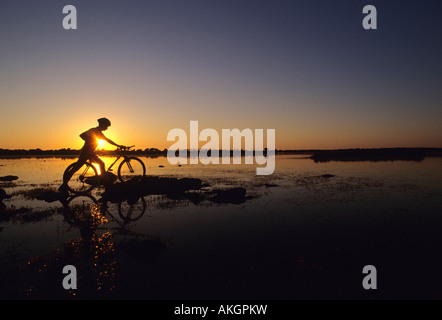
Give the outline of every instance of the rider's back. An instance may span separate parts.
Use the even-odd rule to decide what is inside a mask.
[[[85,143],[84,147],[95,149],[98,145],[98,140],[104,138],[104,136],[101,130],[97,127],[88,130],[80,134],[80,136],[85,142]]]

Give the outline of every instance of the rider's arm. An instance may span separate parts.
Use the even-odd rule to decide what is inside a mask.
[[[110,139],[104,136],[104,133],[102,137],[103,139],[104,140],[113,145],[122,148],[120,147],[124,147],[123,146],[116,143]]]

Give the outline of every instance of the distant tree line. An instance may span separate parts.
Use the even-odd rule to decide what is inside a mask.
[[[74,156],[79,155],[80,151],[79,149],[64,148],[60,149],[56,149],[44,150],[39,148],[35,149],[0,149],[0,156],[52,156]],[[139,154],[145,154],[152,155],[156,154],[159,155],[163,154],[167,154],[167,149],[162,150],[155,148],[148,148],[144,149],[139,149],[127,151],[128,153]],[[96,152],[101,155],[112,155],[117,154],[117,150],[106,150],[100,149]]]
[[[442,148],[375,148],[371,149],[365,148],[358,148],[356,149],[346,149],[324,150],[313,149],[307,150],[275,150],[275,154],[309,154],[315,160],[345,158],[349,159],[356,158],[370,158],[374,157],[399,158],[415,157],[420,158],[431,156],[442,156]],[[0,156],[78,156],[81,150],[68,148],[44,150],[39,148],[33,149],[4,149],[0,148]],[[125,151],[130,154],[159,156],[162,155],[167,155],[168,149],[161,150],[157,148],[145,148]],[[110,150],[98,149],[97,154],[110,156],[118,154],[118,150]],[[253,155],[255,151],[247,151],[241,150],[242,155],[248,154]],[[267,149],[265,149],[263,154],[267,154]],[[222,155],[222,150],[219,150],[219,154]],[[233,150],[230,150],[230,154],[233,155]],[[189,156],[190,149],[186,152]],[[209,149],[208,154],[212,154]]]

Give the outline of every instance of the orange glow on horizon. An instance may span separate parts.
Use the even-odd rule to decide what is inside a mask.
[[[290,123],[275,120],[261,121],[257,119],[234,119],[230,117],[219,119],[209,119],[202,115],[190,118],[199,120],[199,131],[208,128],[213,128],[221,135],[222,129],[269,128],[276,128],[276,149],[281,150],[361,148],[410,147],[441,147],[441,132],[434,133],[438,121],[431,122],[424,128],[417,124],[410,130],[410,126],[403,128],[400,124],[387,126],[382,124],[364,123],[359,120],[358,125],[342,123],[337,119],[330,119],[330,123],[323,123],[319,125],[312,119]],[[160,150],[169,149],[173,142],[167,142],[167,133],[174,128],[182,128],[190,136],[189,127],[189,116],[178,119],[159,115],[149,118],[142,116],[130,119],[120,111],[106,110],[102,107],[92,115],[81,114],[71,117],[68,121],[57,119],[48,119],[49,126],[37,126],[32,122],[25,121],[19,125],[24,126],[30,130],[16,130],[17,124],[12,122],[5,123],[0,133],[15,132],[13,138],[9,136],[1,140],[0,148],[7,149],[30,149],[55,150],[65,148],[80,150],[85,142],[78,136],[83,132],[97,126],[96,119],[102,116],[108,117],[112,122],[112,126],[107,130],[103,132],[106,137],[121,145],[135,145],[134,149],[156,148]],[[97,149],[116,150],[115,146],[104,141],[100,141]],[[199,142],[201,147],[206,142]]]

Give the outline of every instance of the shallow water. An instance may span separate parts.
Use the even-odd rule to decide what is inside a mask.
[[[298,155],[277,155],[275,174],[257,177],[254,165],[170,165],[165,157],[150,158],[142,156],[148,175],[199,178],[213,188],[244,187],[250,197],[241,204],[218,204],[208,201],[195,204],[186,199],[176,199],[161,195],[148,195],[134,203],[99,203],[102,189],[94,190],[90,197],[78,197],[67,203],[37,200],[32,195],[36,189],[55,190],[61,182],[63,170],[76,159],[43,158],[0,159],[0,176],[17,175],[19,180],[0,185],[11,198],[3,201],[5,208],[0,211],[0,267],[3,298],[77,298],[206,299],[266,298],[271,299],[325,298],[442,298],[441,258],[442,236],[440,231],[442,206],[442,158],[427,158],[422,161],[356,162],[337,162],[317,163]],[[369,264],[376,266],[380,280],[378,289],[369,291],[362,289],[362,268]],[[79,276],[78,290],[64,290],[61,284],[63,265],[76,265]],[[108,166],[114,159],[103,157]]]

